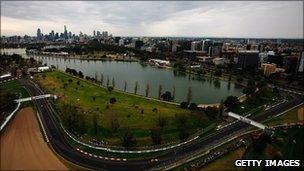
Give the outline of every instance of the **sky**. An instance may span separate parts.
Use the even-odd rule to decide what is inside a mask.
[[[233,37],[256,38],[303,38],[303,1],[239,1],[193,1],[189,2],[181,1],[123,1],[119,2],[115,1],[9,1],[1,1],[1,35],[7,36],[16,35],[28,35],[32,36],[36,35],[37,28],[41,29],[43,33],[48,33],[52,30],[62,33],[65,24],[68,30],[76,34],[81,32],[92,35],[93,30],[107,31],[115,36],[176,36],[199,37]]]

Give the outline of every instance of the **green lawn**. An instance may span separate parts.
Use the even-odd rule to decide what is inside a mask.
[[[231,109],[232,112],[237,113],[242,115],[246,115],[250,113],[252,115],[254,115],[264,110],[265,109],[264,105],[270,105],[278,102],[286,97],[287,97],[287,95],[283,93],[281,93],[277,94],[272,92],[272,89],[266,88],[262,91],[262,92],[257,95],[253,97],[250,97],[239,105]]]
[[[166,118],[167,122],[162,137],[164,142],[178,141],[178,128],[176,120],[176,116],[181,115],[187,115],[187,120],[186,124],[189,129],[190,134],[195,133],[198,129],[206,127],[211,124],[211,123],[205,115],[201,113],[183,109],[176,105],[151,100],[116,91],[109,92],[106,88],[98,86],[88,81],[73,77],[64,73],[58,71],[54,71],[36,75],[35,78],[46,91],[55,94],[60,97],[56,102],[57,109],[60,109],[64,103],[68,103],[76,105],[83,109],[86,120],[86,124],[87,130],[83,137],[92,138],[92,113],[98,113],[98,118],[99,130],[98,135],[94,137],[100,140],[105,140],[111,144],[119,145],[121,136],[126,128],[131,129],[139,145],[151,145],[150,129],[156,125],[156,121],[159,116]],[[114,132],[111,128],[111,121],[113,118],[117,119],[120,125],[119,130]],[[109,103],[111,97],[115,97],[117,101],[114,105]],[[155,107],[157,111],[152,112]],[[64,88],[64,84],[68,85]],[[68,81],[70,78],[72,81]],[[77,83],[79,81],[79,86]]]
[[[303,105],[301,106],[300,106],[289,111],[284,113],[284,114],[280,116],[275,118],[271,118],[271,119],[265,122],[266,124],[273,125],[287,123],[293,122],[297,122],[299,121],[298,116],[298,111],[299,109],[304,107],[304,105]]]
[[[271,143],[268,143],[266,148],[262,152],[258,153],[251,147],[244,156],[245,156],[245,159],[273,159],[275,158],[285,160],[292,159],[303,160],[304,158],[303,149],[304,151],[303,139],[304,141],[304,129],[303,125],[302,127],[296,127],[290,128],[287,130],[276,130],[274,138]],[[294,168],[278,168],[278,170],[292,170],[296,168]],[[262,168],[255,167],[253,167],[248,170],[259,170]],[[295,169],[299,169],[301,168],[297,168]]]
[[[27,92],[23,86],[22,88],[20,81],[18,80],[15,80],[11,81],[0,84],[0,89],[4,91],[8,91],[19,94],[20,92],[22,97],[27,97],[29,96]]]

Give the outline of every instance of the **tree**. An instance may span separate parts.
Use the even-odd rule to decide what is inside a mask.
[[[242,92],[245,94],[247,95],[245,96],[248,96],[254,93],[255,91],[255,87],[251,86],[247,87],[245,87]]]
[[[70,104],[64,103],[61,109],[61,110],[60,114],[65,126],[66,126],[69,131],[73,132],[77,132],[81,134],[83,134],[86,130],[85,119],[86,121],[85,116],[81,110],[75,106]]]
[[[218,117],[219,117],[223,116],[224,108],[224,103],[222,99],[219,106],[219,110],[217,118]]]
[[[78,79],[77,84],[78,85],[80,85],[80,81]]]
[[[101,85],[103,85],[103,81],[104,77],[102,73],[101,75],[101,80],[100,78]]]
[[[125,147],[131,147],[136,145],[136,140],[133,135],[131,131],[129,130],[131,129],[127,129],[123,136],[122,141],[122,146]]]
[[[134,90],[134,94],[137,94],[138,88],[138,82],[136,80]]]
[[[98,126],[99,128],[98,121],[98,117],[97,113],[94,112],[92,116],[93,128],[93,134],[96,135],[97,135],[98,131]]]
[[[124,92],[126,92],[127,86],[127,81],[125,81],[124,84]]]
[[[165,93],[161,95],[161,98],[166,101],[172,101],[173,99],[171,95],[171,92],[167,91]]]
[[[110,103],[113,104],[117,102],[116,98],[115,97],[111,97],[113,98],[110,98]]]
[[[184,140],[188,138],[189,136],[188,129],[187,120],[188,120],[187,116],[183,114],[184,115],[178,115],[176,116],[178,129],[179,129],[179,136],[180,140]]]
[[[150,135],[154,145],[160,145],[162,140],[161,133],[162,135],[162,130],[159,128],[152,128],[150,131]]]
[[[162,86],[160,85],[159,84],[158,95],[158,99],[162,98],[161,97],[162,90]]]
[[[184,109],[187,109],[189,104],[188,102],[181,102],[180,107]]]
[[[148,97],[150,89],[149,84],[147,84],[146,89],[146,97]]]
[[[112,81],[112,87],[115,88],[115,81],[113,76]]]
[[[114,89],[112,86],[108,86],[108,91],[111,93]]]
[[[191,110],[197,110],[198,108],[197,104],[195,103],[190,103],[189,108]]]
[[[107,74],[107,79],[106,86],[109,87],[109,76]]]
[[[255,85],[255,81],[251,79],[250,78],[247,82],[247,86],[250,87],[254,87]]]
[[[240,84],[241,82],[242,84],[243,80],[242,76],[240,76],[238,75],[236,79]]]
[[[78,77],[83,78],[84,76],[82,72],[80,71],[78,71]]]
[[[165,126],[166,126],[168,122],[167,123],[167,118],[164,117],[159,115],[157,119],[157,123],[156,121],[158,127],[159,127],[163,130]]]
[[[116,132],[120,126],[119,122],[117,118],[117,115],[113,114],[112,114],[110,118],[110,124],[112,131]]]
[[[277,93],[275,94],[279,93],[279,89],[276,87],[274,87],[272,91],[274,92],[272,93]]]
[[[240,104],[238,97],[234,96],[228,96],[224,102],[224,105],[229,108],[232,108]]]
[[[172,97],[172,101],[176,100],[175,99],[175,93],[176,89],[175,91],[175,86],[173,86]]]
[[[192,93],[191,86],[189,86],[187,96],[187,103],[191,103],[190,102],[192,98]]]

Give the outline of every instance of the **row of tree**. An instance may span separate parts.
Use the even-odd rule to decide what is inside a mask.
[[[159,85],[158,90],[158,99],[160,99],[166,101],[174,101],[175,97],[176,90],[174,85],[173,88],[172,93],[169,91],[165,91],[163,94],[163,90],[162,85]],[[101,73],[99,81],[95,72],[95,77],[93,78],[89,76],[85,76],[85,79],[88,80],[104,85],[104,75],[102,74]],[[75,69],[67,68],[66,68],[65,72],[69,73],[75,76],[82,78],[84,77],[82,72],[80,71],[77,72]],[[187,94],[187,103],[191,103],[190,102],[192,98],[192,90],[191,85],[188,89]],[[134,90],[134,94],[137,94],[139,89],[140,89],[140,86],[137,80],[135,83]],[[149,98],[150,88],[149,82],[146,86],[145,91],[145,96]],[[106,87],[110,87],[110,79],[108,75],[106,77]],[[112,80],[112,84],[111,86],[114,90],[115,88],[115,80],[113,76]],[[124,90],[126,93],[127,89],[127,81],[124,81]]]

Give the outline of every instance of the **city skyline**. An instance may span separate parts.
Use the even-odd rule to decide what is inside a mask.
[[[205,2],[143,2],[55,2],[9,2],[5,1],[1,3],[1,28],[2,36],[25,35],[36,36],[37,27],[41,29],[42,33],[48,33],[52,30],[59,33],[63,32],[63,25],[66,25],[69,30],[76,34],[82,32],[89,35],[93,35],[93,30],[108,31],[115,36],[147,36],[190,37],[228,37],[251,38],[303,38],[303,1],[283,2]],[[23,8],[26,4],[27,8]]]

